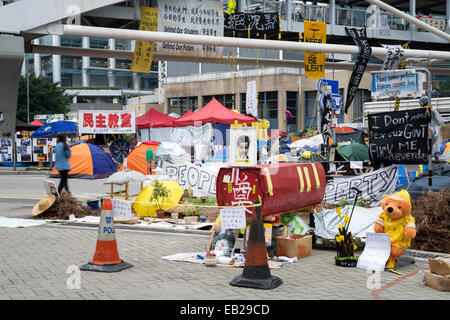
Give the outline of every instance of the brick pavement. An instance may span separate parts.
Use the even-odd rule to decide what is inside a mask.
[[[70,265],[82,266],[91,259],[95,250],[97,233],[97,228],[63,226],[56,224],[17,229],[0,228],[0,300],[19,299],[74,299],[78,300],[129,299],[168,299],[172,300],[195,299],[201,300],[208,299],[218,300],[225,299],[287,299],[291,300],[312,299],[335,299],[370,300],[374,299],[373,290],[367,289],[366,282],[368,278],[366,270],[355,268],[344,268],[335,266],[333,260],[334,250],[314,250],[311,257],[304,258],[294,264],[284,264],[282,269],[271,270],[272,274],[278,276],[283,280],[283,284],[276,289],[267,291],[233,287],[228,284],[234,276],[242,273],[242,269],[232,268],[208,268],[201,264],[161,260],[161,257],[177,253],[200,251],[205,247],[209,238],[203,235],[126,230],[117,230],[117,241],[120,257],[127,262],[134,264],[133,268],[116,273],[81,272],[81,289],[67,289],[66,282],[71,274],[65,272]],[[448,300],[450,295],[425,286],[421,282],[417,274],[407,278],[385,290],[382,288],[401,276],[384,272],[381,275],[381,290],[377,295],[383,299],[405,299]],[[421,260],[402,269],[403,276],[427,268],[427,263]]]

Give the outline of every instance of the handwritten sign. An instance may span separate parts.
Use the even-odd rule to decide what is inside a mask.
[[[113,216],[119,218],[126,219],[130,219],[132,218],[131,209],[131,202],[129,201],[119,200],[113,199],[111,200],[112,206]]]
[[[364,250],[360,257],[358,258],[357,267],[360,268],[378,271],[384,271],[386,263],[390,255],[390,251],[391,247],[390,238],[389,234],[385,233],[366,233],[366,242]]]
[[[223,208],[221,209],[220,210],[220,216],[222,229],[244,229],[246,226],[246,220],[245,209],[243,208]]]
[[[256,84],[256,80],[251,81],[247,82],[246,103],[246,113],[255,117],[256,119],[258,116],[257,103]]]
[[[371,96],[373,99],[377,99],[393,97],[417,97],[420,95],[422,90],[419,90],[419,86],[418,75],[416,71],[412,70],[406,70],[396,71],[397,70],[379,74],[372,74],[372,87]]]
[[[429,154],[428,137],[428,126],[429,118],[426,109],[420,108],[411,110],[373,114],[369,116],[369,153],[371,161],[386,163],[411,164],[427,164]]]

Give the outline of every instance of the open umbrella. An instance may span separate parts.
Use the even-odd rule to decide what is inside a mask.
[[[110,148],[111,155],[113,159],[119,163],[122,163],[124,158],[126,158],[129,153],[130,149],[130,145],[129,142],[123,139],[117,139],[113,141],[112,141],[109,148]]]
[[[336,148],[339,154],[343,157],[345,161],[368,161],[369,159],[369,148],[365,145],[361,144],[357,142],[351,141],[351,144],[342,146],[340,146]]]
[[[49,137],[58,135],[59,133],[72,134],[76,134],[77,130],[77,123],[75,123],[71,121],[57,121],[59,122],[54,122],[46,124],[42,126],[31,135],[31,138],[44,137]]]
[[[136,212],[139,216],[156,216],[156,210],[159,210],[159,206],[155,203],[154,204],[155,200],[151,200],[153,189],[154,182],[143,189],[139,194],[135,200],[133,207]],[[184,191],[180,186],[177,181],[160,181],[161,184],[166,187],[169,191],[169,196],[164,199],[158,199],[158,202],[162,203],[161,210],[167,210],[173,207],[177,206],[184,192]]]

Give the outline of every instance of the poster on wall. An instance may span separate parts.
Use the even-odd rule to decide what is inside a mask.
[[[429,117],[425,108],[419,108],[417,109],[373,114],[369,114],[368,120],[369,128],[369,155],[371,160],[378,163],[415,164],[427,164],[429,155],[428,134],[428,129]]]
[[[12,148],[12,139],[5,138],[1,138],[3,139],[0,139],[0,145],[1,143],[0,150],[1,157],[0,161],[3,162],[12,162],[13,160],[13,156],[12,158],[13,153]]]
[[[78,130],[80,135],[85,134],[128,134],[136,132],[135,121],[135,114],[134,110],[128,110],[124,111],[120,110],[111,111],[97,110],[78,110]]]
[[[247,165],[252,166],[257,164],[257,135],[258,127],[231,127],[230,130],[230,165]]]
[[[310,79],[319,79],[324,77],[325,65],[325,53],[311,52],[304,52],[304,60],[305,76]],[[326,22],[310,21],[304,20],[304,42],[322,43],[326,43]]]
[[[177,0],[158,1],[158,9],[159,13],[158,22],[158,32],[165,32],[188,35],[194,35],[222,37],[224,30],[224,21],[223,0],[188,0],[181,2]],[[213,56],[222,57],[223,47],[212,45],[202,45],[182,44],[163,42],[157,42],[156,49],[158,54],[172,54],[192,56]]]
[[[17,162],[32,162],[32,139],[16,139],[16,146]]]
[[[33,161],[36,162],[47,162],[48,160],[48,139],[46,138],[34,138],[33,141],[32,151],[33,155]]]

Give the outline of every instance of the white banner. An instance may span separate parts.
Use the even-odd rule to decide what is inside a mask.
[[[318,147],[322,144],[324,143],[322,134],[320,134],[304,139],[300,139],[296,141],[289,145],[290,148],[302,148],[306,146],[313,147]]]
[[[398,175],[396,166],[391,166],[358,176],[335,179],[333,183],[327,183],[324,197],[322,203],[333,204],[337,204],[344,198],[348,201],[353,202],[356,196],[356,192],[351,188],[356,188],[362,192],[361,198],[371,205],[377,205],[382,199],[383,195],[393,193],[395,188]]]
[[[390,255],[391,245],[390,239],[390,235],[386,233],[366,233],[366,242],[364,250],[360,257],[358,258],[357,267],[360,268],[378,271],[384,271],[386,263]]]
[[[178,127],[171,128],[167,127],[157,128],[151,128],[150,133],[149,140],[152,140],[160,142],[172,142],[177,143],[181,145],[188,146],[198,144],[208,145],[212,144],[211,142],[213,130],[213,126],[212,123],[206,123],[199,128],[194,126]]]
[[[256,118],[258,118],[257,101],[256,84],[256,80],[251,81],[247,82],[246,101],[246,113],[255,117]]]
[[[134,110],[128,110],[124,111],[120,110],[114,111],[92,110],[78,110],[78,131],[80,135],[85,134],[127,134],[136,132],[135,121],[135,114]]]
[[[420,80],[419,75],[415,70],[410,70],[407,69],[403,70],[398,70],[388,71],[381,73],[376,73],[372,74],[372,86],[371,95],[372,99],[378,99],[396,97],[402,98],[403,97],[409,97],[411,98],[421,96],[422,91],[419,85]]]
[[[224,30],[223,0],[188,0],[181,2],[177,0],[166,0],[164,1],[158,1],[158,9],[159,13],[158,22],[158,32],[165,32],[189,35],[198,35],[222,37]],[[222,56],[223,47],[206,45],[202,45],[180,44],[164,42],[158,42],[156,52],[160,54],[175,54],[193,56]]]
[[[245,229],[246,227],[246,221],[245,208],[224,208],[220,209],[220,216],[221,226],[222,230],[231,229]]]
[[[392,70],[396,68],[398,64],[404,56],[404,52],[403,48],[399,45],[383,45],[386,49],[387,50],[386,57],[381,70]]]
[[[187,189],[189,186],[193,191],[195,197],[216,197],[216,181],[220,166],[199,166],[188,163],[182,165],[176,164],[171,164],[167,162],[163,162],[162,167],[165,172],[172,178],[175,178],[183,189]]]

